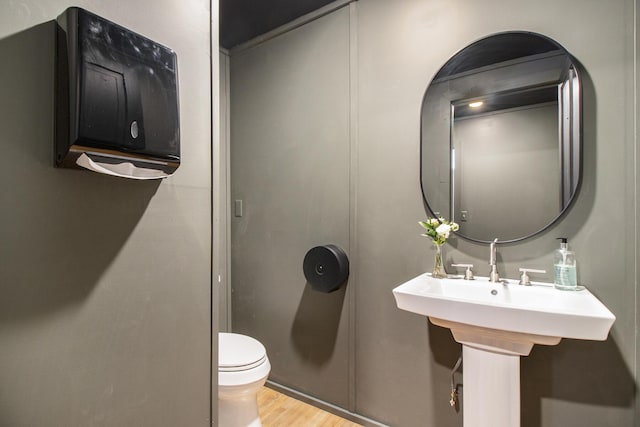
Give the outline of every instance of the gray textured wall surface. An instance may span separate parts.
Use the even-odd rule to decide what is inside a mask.
[[[551,280],[552,251],[557,248],[556,236],[567,236],[578,257],[580,280],[618,316],[607,342],[564,341],[553,347],[535,347],[530,356],[522,359],[522,427],[581,426],[638,426],[634,413],[636,356],[636,214],[636,182],[634,55],[634,1],[486,1],[360,0],[353,5],[356,18],[349,22],[352,37],[351,64],[342,63],[337,55],[330,68],[351,66],[350,102],[356,106],[348,118],[357,135],[357,149],[351,152],[351,187],[356,189],[349,200],[352,268],[357,277],[348,284],[356,311],[342,312],[341,322],[351,318],[352,346],[336,346],[333,358],[355,358],[355,368],[348,378],[354,393],[354,411],[393,426],[462,426],[462,416],[449,409],[449,373],[461,350],[448,331],[428,324],[424,318],[397,309],[390,290],[432,267],[433,254],[430,243],[421,236],[417,221],[425,217],[420,188],[420,107],[426,86],[443,63],[460,49],[485,35],[512,29],[532,31],[550,36],[564,46],[584,66],[584,176],[579,196],[565,218],[542,234],[521,243],[499,246],[498,266],[504,277],[516,278],[518,267],[547,268],[546,280]],[[293,152],[288,132],[323,123],[333,123],[335,116],[311,106],[306,114],[261,99],[232,107],[232,200],[269,184],[260,200],[247,205],[247,210],[260,211],[257,235],[280,235],[281,240],[271,239],[259,257],[246,232],[253,214],[235,224],[232,237],[245,237],[233,244],[234,263],[252,253],[241,281],[233,279],[234,327],[267,340],[278,333],[281,340],[271,356],[276,364],[296,358],[296,369],[280,376],[295,384],[302,376],[317,377],[321,370],[312,363],[311,355],[295,353],[290,324],[296,312],[303,309],[298,266],[292,247],[299,246],[300,231],[286,234],[306,220],[300,213],[315,208],[304,198],[276,196],[294,203],[283,205],[269,201],[289,186],[282,181],[309,181],[309,168],[294,165],[305,165],[305,151]],[[303,42],[309,30],[298,29],[285,35],[287,43],[275,41],[286,51],[275,57],[261,44],[245,53],[261,60],[250,62],[232,57],[232,106],[237,98],[237,79],[297,71],[305,73],[306,84],[269,86],[269,78],[255,82],[256,92],[276,101],[297,97],[326,83],[325,68],[303,69],[309,50]],[[476,275],[487,275],[488,247],[453,238],[445,248],[446,263],[469,262],[476,264]],[[309,226],[317,233],[342,232],[337,225],[342,212]],[[339,82],[322,88],[336,97],[335,106],[343,105]],[[278,262],[282,273],[274,280],[261,265]],[[344,370],[325,372],[324,381],[340,383]],[[273,158],[286,158],[287,172],[267,166]],[[235,159],[235,150],[255,150],[253,158]],[[319,384],[302,390],[325,399]],[[314,31],[337,20],[324,18],[313,23]],[[345,161],[338,150],[331,165]],[[251,179],[247,171],[260,168]],[[243,179],[240,193],[236,173]],[[289,39],[300,36],[299,45]],[[263,132],[277,127],[278,133]]]
[[[547,35],[562,44],[584,67],[585,173],[581,191],[574,205],[562,221],[540,236],[521,243],[499,247],[499,268],[504,277],[516,277],[519,266],[548,269],[547,280],[551,280],[551,255],[557,244],[555,237],[566,235],[579,256],[580,279],[619,317],[607,342],[582,342],[568,340],[555,347],[537,347],[522,362],[522,426],[628,426],[633,424],[635,353],[635,221],[633,87],[633,1],[595,2],[569,1],[556,2],[444,1],[427,2],[410,0],[395,2],[365,0],[358,2],[359,80],[359,154],[358,231],[357,336],[357,399],[359,411],[394,425],[448,425],[450,410],[447,406],[447,370],[455,363],[450,336],[416,316],[398,311],[388,293],[395,285],[428,269],[433,261],[429,243],[419,237],[413,221],[423,216],[418,179],[419,110],[425,87],[442,64],[459,49],[486,35],[511,29],[528,30]],[[488,248],[455,238],[445,249],[447,262],[474,262],[477,274],[487,275]],[[422,364],[423,372],[413,372]],[[408,390],[401,394],[391,390]]]
[[[9,1],[0,3],[0,135],[2,182],[0,186],[0,370],[0,425],[9,427],[30,426],[205,426],[210,424],[211,292],[211,77],[209,1],[193,0],[187,4],[168,1],[99,2],[83,1],[74,3],[174,49],[178,55],[182,154],[182,164],[174,176],[161,182],[137,182],[88,172],[53,168],[54,102],[54,19],[71,3],[56,1]]]
[[[232,331],[252,335],[265,344],[272,364],[271,379],[341,406],[348,405],[348,317],[348,295],[344,289],[327,295],[313,291],[306,282],[302,269],[303,258],[309,249],[323,244],[336,244],[349,253],[349,129],[348,10],[343,10],[231,57],[231,201],[242,200],[243,217],[232,216]]]

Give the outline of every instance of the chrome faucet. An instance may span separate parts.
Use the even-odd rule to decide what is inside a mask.
[[[499,274],[497,268],[497,262],[496,243],[498,242],[498,238],[495,238],[490,244],[490,253],[489,264],[490,268],[489,281],[493,283],[500,282]]]

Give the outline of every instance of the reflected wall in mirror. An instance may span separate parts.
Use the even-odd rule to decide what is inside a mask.
[[[429,214],[448,218],[460,224],[459,235],[474,241],[489,242],[496,238],[503,242],[520,240],[535,235],[557,221],[576,195],[581,174],[581,115],[580,82],[575,63],[571,56],[562,46],[545,36],[528,32],[508,32],[489,36],[466,47],[449,60],[433,78],[423,98],[421,120],[421,186]]]

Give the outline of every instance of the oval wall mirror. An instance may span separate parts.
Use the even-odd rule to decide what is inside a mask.
[[[458,235],[477,242],[489,242],[496,238],[503,242],[519,241],[541,232],[560,218],[576,195],[581,175],[581,85],[575,61],[565,49],[550,38],[530,32],[505,32],[484,38],[461,50],[446,63],[433,78],[424,95],[421,114],[421,187],[429,215],[442,216],[460,224]]]

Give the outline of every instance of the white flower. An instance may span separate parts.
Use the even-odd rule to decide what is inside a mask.
[[[445,239],[449,237],[449,234],[451,230],[451,226],[447,224],[440,224],[436,229],[436,233],[439,235],[443,236]]]
[[[443,217],[439,218],[429,218],[425,221],[420,221],[418,222],[425,232],[421,235],[432,239],[434,245],[439,246],[445,244],[451,232],[457,231],[460,227],[455,222],[447,221]]]

